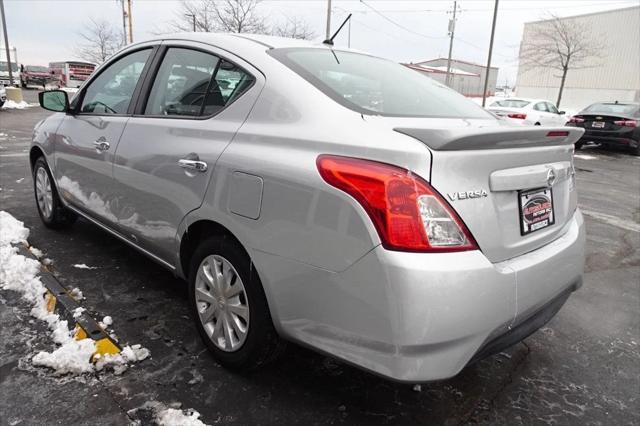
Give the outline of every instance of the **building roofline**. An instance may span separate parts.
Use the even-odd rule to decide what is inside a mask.
[[[577,15],[573,15],[569,16],[559,17],[561,19],[568,19],[584,17],[588,16],[604,14],[618,12],[633,9],[640,9],[640,6],[631,6],[625,8],[605,10],[606,11],[593,12]],[[525,25],[540,23],[550,21],[555,18],[547,18],[549,19],[544,19],[532,21],[525,22]]]
[[[456,62],[461,63],[469,65],[478,66],[486,69],[486,65],[484,65],[468,61],[451,58],[451,63]],[[413,64],[419,64],[432,61],[441,60],[448,60],[448,58],[439,57],[437,58],[430,59],[419,61],[413,62]],[[494,69],[499,69],[499,67],[492,66],[489,68]]]
[[[432,67],[426,66],[421,66],[416,64],[400,63],[409,68],[427,73],[442,74],[447,74],[446,71],[436,69]],[[457,72],[452,69],[451,74],[456,75],[470,77],[480,77],[480,74],[467,72],[462,71],[464,73]]]

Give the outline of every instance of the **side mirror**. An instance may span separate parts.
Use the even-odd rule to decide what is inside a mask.
[[[55,112],[67,112],[69,109],[69,103],[68,96],[66,92],[61,90],[52,90],[52,91],[39,92],[39,103],[42,108]]]
[[[561,115],[565,115],[566,112],[564,111],[559,111],[558,114]]]

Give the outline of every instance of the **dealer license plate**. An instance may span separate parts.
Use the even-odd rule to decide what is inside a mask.
[[[542,188],[533,190],[519,191],[518,196],[519,202],[521,235],[526,235],[539,230],[549,227],[555,223],[555,218],[553,206],[552,188]]]

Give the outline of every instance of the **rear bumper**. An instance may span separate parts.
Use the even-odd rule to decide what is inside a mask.
[[[633,132],[629,131],[623,135],[598,135],[590,134],[586,133],[581,137],[580,142],[593,142],[610,145],[622,146],[634,148],[640,143],[638,139],[633,139]]]
[[[439,254],[404,253],[388,251],[378,246],[344,272],[332,273],[257,252],[251,254],[261,274],[276,327],[283,336],[339,358],[347,362],[394,380],[413,383],[443,379],[456,375],[470,362],[522,339],[537,329],[555,314],[570,292],[581,284],[584,265],[585,232],[581,213],[577,210],[561,237],[541,248],[513,259],[493,264],[479,251]]]

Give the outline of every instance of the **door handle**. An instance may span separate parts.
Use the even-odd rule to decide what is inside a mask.
[[[97,140],[92,143],[95,147],[97,151],[107,151],[110,147],[110,145],[103,136]]]
[[[192,170],[200,172],[206,172],[208,168],[208,167],[207,163],[202,161],[197,160],[183,159],[179,159],[178,162],[179,166],[185,169]]]

